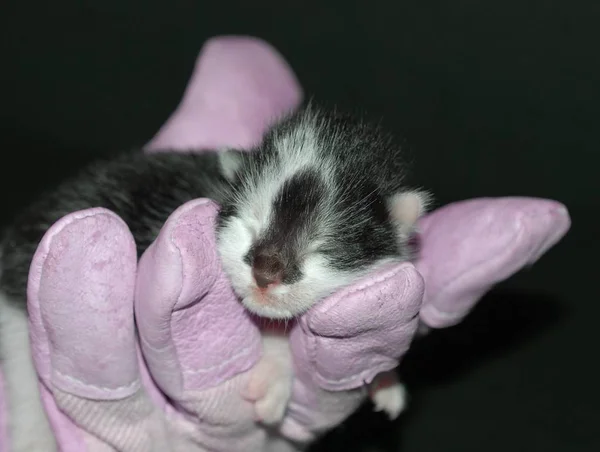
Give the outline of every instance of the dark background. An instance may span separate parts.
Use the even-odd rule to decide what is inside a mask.
[[[438,332],[415,346],[402,367],[412,395],[411,411],[395,425],[366,410],[328,437],[319,450],[442,451],[599,451],[600,403],[597,326],[600,313],[597,269],[600,190],[597,153],[600,88],[600,2],[553,0],[441,1],[425,0],[369,1],[249,1],[205,2],[189,0],[65,0],[55,2],[4,0],[0,7],[0,125],[0,187],[3,216],[8,217],[19,205],[79,164],[106,150],[144,144],[176,107],[203,42],[212,35],[247,34],[263,37],[281,51],[295,70],[308,95],[332,103],[367,110],[407,139],[417,158],[416,173],[423,185],[433,190],[441,203],[482,196],[521,195],[554,198],[567,204],[574,224],[566,238],[535,265],[496,288],[461,326]]]

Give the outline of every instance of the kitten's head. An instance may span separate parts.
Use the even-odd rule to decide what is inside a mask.
[[[224,270],[244,305],[253,313],[270,318],[291,318],[303,313],[318,301],[376,268],[389,262],[407,259],[410,254],[409,243],[416,221],[424,211],[427,195],[419,191],[400,190],[390,193],[383,193],[377,181],[362,173],[359,167],[350,172],[332,153],[320,153],[320,147],[327,145],[310,130],[288,129],[264,143],[262,147],[249,154],[230,152],[222,154],[221,163],[225,173],[235,188],[232,195],[221,207],[217,229],[218,246]]]

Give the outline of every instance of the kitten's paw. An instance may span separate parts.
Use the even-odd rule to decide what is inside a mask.
[[[407,394],[404,385],[399,382],[395,382],[394,384],[387,386],[378,388],[371,396],[371,398],[374,404],[374,410],[379,412],[382,411],[386,413],[391,420],[395,420],[405,409],[407,400]]]
[[[262,398],[258,399],[255,403],[255,410],[256,420],[266,425],[274,425],[279,423],[283,420],[291,395],[292,385],[291,378],[272,382],[269,388]]]
[[[254,403],[255,415],[255,420],[266,425],[275,425],[282,421],[292,393],[293,378],[289,371],[282,368],[278,362],[267,359],[263,359],[251,372],[250,380],[242,395],[245,399]]]

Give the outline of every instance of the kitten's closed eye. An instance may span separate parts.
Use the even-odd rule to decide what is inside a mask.
[[[311,243],[304,251],[301,255],[301,258],[306,258],[309,256],[316,254],[322,254],[325,250],[324,246],[326,242],[322,240],[318,240]]]

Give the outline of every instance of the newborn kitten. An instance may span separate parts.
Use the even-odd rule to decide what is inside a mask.
[[[428,198],[425,193],[405,189],[402,184],[403,166],[399,149],[384,132],[350,116],[324,112],[308,107],[282,120],[269,131],[262,144],[248,153],[235,151],[192,153],[167,152],[148,154],[137,151],[91,165],[22,212],[5,232],[2,241],[0,286],[0,352],[6,383],[13,452],[49,450],[50,432],[40,404],[36,377],[30,355],[26,319],[26,288],[30,263],[39,242],[50,226],[68,213],[93,207],[105,207],[117,213],[128,225],[136,241],[139,257],[152,242],[171,213],[185,202],[199,198],[211,198],[221,206],[218,218],[217,240],[223,268],[244,305],[255,314],[268,319],[291,319],[302,314],[318,301],[388,262],[407,260],[410,256],[409,241],[416,221],[424,211]],[[285,333],[265,329],[263,357],[252,373],[245,397],[255,402],[256,418],[266,424],[274,424],[282,419],[291,393],[292,381],[292,361]],[[385,410],[391,417],[398,416],[404,405],[404,389],[390,373],[383,379],[388,384],[382,388],[372,384],[372,397],[377,409]]]
[[[305,312],[318,301],[383,265],[411,258],[409,243],[417,220],[424,212],[429,199],[427,193],[406,189],[403,185],[404,168],[399,147],[381,130],[352,117],[336,113],[323,113],[310,108],[282,122],[268,134],[259,152],[255,154],[225,153],[222,161],[233,187],[220,213],[217,234],[222,265],[242,303],[254,314],[272,319],[291,319]],[[255,403],[257,418],[268,424],[276,423],[283,417],[291,392],[292,364],[285,334],[275,330],[263,334],[263,360],[256,368],[246,396]],[[371,397],[377,410],[384,411],[393,419],[404,409],[406,394],[393,371],[378,376],[371,386]]]

